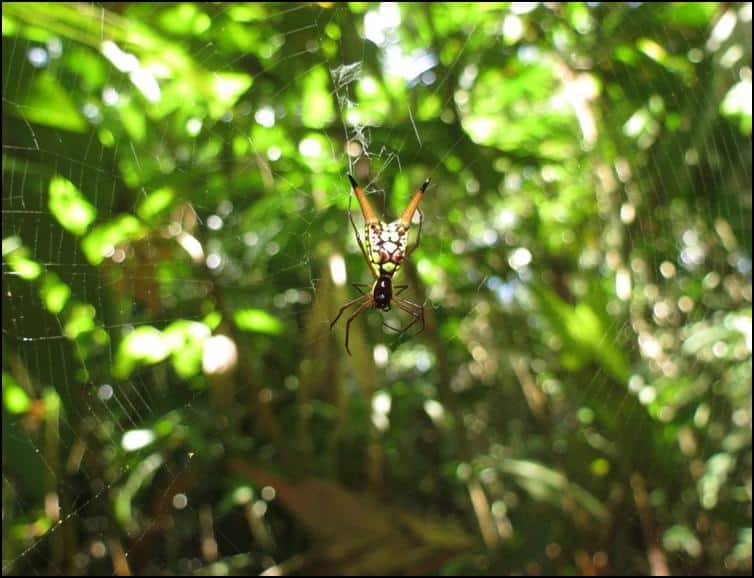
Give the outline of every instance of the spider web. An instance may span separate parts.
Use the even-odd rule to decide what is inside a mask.
[[[314,173],[325,142],[343,180],[339,187],[297,183],[279,163],[286,151],[236,127],[237,116],[254,115],[257,125],[270,129],[288,113],[275,99],[299,86],[300,78],[284,82],[255,108],[242,98],[213,123],[187,122],[188,129],[247,149],[250,161],[239,169],[257,172],[289,193],[276,209],[277,218],[261,225],[238,215],[244,200],[236,189],[223,198],[214,183],[195,193],[176,219],[180,229],[161,228],[124,250],[117,241],[95,268],[87,249],[50,211],[48,166],[86,196],[97,212],[97,223],[108,223],[142,210],[151,193],[141,181],[135,187],[123,174],[160,169],[188,174],[201,165],[209,183],[227,172],[217,150],[172,151],[169,128],[149,127],[164,132],[164,149],[148,151],[141,147],[137,126],[123,132],[109,148],[99,145],[97,131],[89,130],[86,139],[73,141],[67,132],[35,122],[29,102],[3,98],[4,109],[13,110],[19,121],[3,138],[3,313],[4,393],[7,374],[37,405],[4,422],[4,456],[20,451],[39,464],[39,481],[23,479],[19,471],[4,472],[3,485],[14,501],[3,510],[27,521],[24,548],[4,550],[3,573],[52,570],[65,574],[62,550],[76,543],[65,529],[86,518],[86,543],[73,561],[78,572],[120,571],[118,561],[128,562],[152,537],[161,521],[140,515],[126,546],[106,522],[111,506],[118,513],[150,480],[159,480],[153,496],[187,518],[207,519],[201,507],[183,492],[183,483],[193,472],[194,450],[168,460],[152,449],[146,433],[177,411],[187,420],[207,420],[194,406],[207,390],[184,386],[176,399],[180,380],[159,369],[114,379],[101,368],[118,366],[120,342],[140,328],[166,329],[177,322],[205,323],[207,298],[227,300],[226,312],[244,305],[256,323],[302,330],[324,284],[334,292],[347,281],[364,281],[365,271],[345,213],[351,196],[345,172],[369,176],[362,185],[384,214],[394,210],[397,202],[388,192],[397,175],[415,189],[417,172],[404,170],[404,147],[424,149],[434,145],[410,99],[406,104],[407,130],[382,127],[360,103],[378,72],[397,75],[427,99],[438,97],[440,110],[462,105],[484,64],[475,62],[470,49],[490,32],[481,24],[470,23],[443,73],[437,77],[438,55],[429,50],[403,54],[398,34],[405,8],[385,2],[362,12],[364,37],[350,43],[345,5],[264,5],[273,20],[300,13],[301,24],[281,32],[276,42],[285,49],[252,76],[255,84],[294,61],[311,63],[306,72],[325,69],[340,131],[310,126],[300,134],[297,152],[312,159]],[[680,218],[674,246],[652,247],[657,222],[637,205],[646,184],[632,182],[630,164],[620,159],[600,174],[599,211],[605,222],[616,221],[600,233],[604,248],[584,255],[584,270],[599,269],[616,287],[616,298],[605,305],[614,320],[604,330],[604,347],[639,352],[654,372],[672,378],[678,375],[674,318],[686,314],[700,331],[718,322],[715,297],[720,291],[751,304],[750,196],[721,195],[717,204],[707,207],[694,164],[699,157],[720,159],[711,176],[719,189],[750,190],[750,156],[731,127],[701,142],[702,150],[678,150],[673,142],[651,158],[649,170],[663,186],[650,190],[658,205],[669,206],[667,192],[691,187],[690,218]],[[430,286],[424,303],[438,315],[457,314],[461,320],[447,342],[464,342],[469,354],[447,385],[457,396],[491,380],[501,367],[500,350],[485,345],[502,322],[494,311],[525,321],[535,254],[512,229],[514,204],[492,203],[487,214],[471,207],[468,231],[453,228],[447,204],[425,206],[425,235],[452,230],[456,236],[449,247],[429,246],[462,257],[473,251],[500,251],[509,270],[504,276],[490,266],[469,266],[457,275],[461,285],[476,287],[477,298],[462,316],[455,309],[458,297],[448,283]],[[439,361],[425,343],[393,344],[389,333],[380,334],[381,317],[361,319],[378,341],[369,346],[386,382],[374,393],[373,426],[387,428],[390,382],[402,375],[426,376]],[[54,34],[42,42],[4,33],[4,53],[27,55],[19,70],[13,57],[3,61],[3,94],[20,94],[19,85],[45,73],[65,87],[71,73],[55,64],[61,53],[78,49],[77,43]],[[102,100],[74,103],[91,126],[109,126],[108,99],[138,91],[148,100],[155,83],[140,67],[118,71],[117,61],[129,59],[112,48]],[[558,370],[548,365],[546,350],[563,343],[531,344],[509,340],[520,353],[512,358],[513,374],[557,399],[563,393]],[[654,376],[632,372],[618,401],[621,418],[637,441],[649,433],[641,407],[652,405],[660,394]],[[601,127],[581,78],[564,73],[552,106],[568,106],[588,148]],[[742,317],[731,316],[732,327],[744,338],[714,339],[702,349],[710,356],[751,364],[751,328]],[[667,105],[648,95],[645,107],[624,120],[625,131],[643,147],[655,144],[657,110]],[[246,63],[209,41],[189,51],[193,62],[230,75]],[[740,63],[722,31],[713,30],[700,52],[732,60],[729,73],[750,90],[750,69]],[[184,246],[189,264],[167,284],[175,298],[166,295],[163,273],[150,265],[170,243]],[[461,135],[433,153],[422,168],[442,192],[442,176],[451,173]],[[583,388],[582,408],[617,402],[602,365]],[[503,200],[526,194],[531,168],[519,166],[506,170],[499,188]],[[631,278],[654,279],[643,284],[649,315],[662,329],[656,331],[642,314],[618,315],[635,304]],[[684,289],[683,277],[704,266],[711,270],[704,280],[708,296],[692,301]],[[92,21],[100,22],[99,50],[108,51],[110,8],[88,4]],[[118,471],[104,470],[84,457],[101,452],[130,454]],[[244,553],[247,545],[220,527],[213,530],[224,556]],[[323,232],[348,239],[345,249],[321,259],[317,245]],[[327,319],[318,319],[301,342],[306,349],[330,339]],[[274,505],[274,491],[248,499],[251,513],[260,520]],[[435,387],[422,391],[427,414],[434,420],[446,410]],[[497,27],[510,36],[526,14],[501,10]],[[473,201],[481,185],[472,163],[463,170],[466,192]],[[593,446],[603,443],[588,411],[578,413]],[[31,502],[25,486],[44,486],[45,504]],[[437,272],[429,260],[420,258],[416,269],[425,280]],[[749,177],[748,183],[724,181],[726,165]],[[543,186],[558,181],[555,167],[538,168]],[[750,22],[750,4],[730,10],[740,23]],[[676,405],[659,403],[660,421],[672,421]],[[294,390],[302,378],[295,367],[286,377],[284,389]],[[682,96],[670,76],[657,93]],[[724,397],[706,410],[713,417],[727,414]],[[142,347],[165,347],[153,334],[143,333]],[[199,559],[184,559],[184,572],[199,570]],[[256,564],[262,570],[280,562],[270,555]],[[516,502],[501,499],[492,504],[495,513]],[[178,164],[168,167],[166,151],[177,152]],[[484,467],[481,478],[494,487],[494,476]],[[499,528],[510,522],[508,515],[494,515]],[[338,23],[344,34],[333,38],[330,24]],[[373,70],[374,49],[385,69]],[[562,242],[573,242],[574,232],[563,231]],[[737,238],[732,229],[749,233],[749,240]],[[219,444],[204,449],[209,454],[223,451]],[[273,321],[259,314],[258,310],[273,311]],[[715,100],[719,95],[699,94],[694,98]],[[466,416],[471,430],[480,416]],[[235,9],[224,5],[214,19]],[[84,155],[74,154],[70,146],[83,146]],[[266,286],[288,287],[274,295]],[[343,216],[332,229],[332,212]],[[121,123],[137,122],[124,113]],[[206,270],[197,275],[190,262]],[[445,90],[456,81],[461,89]]]
[[[38,288],[20,280],[25,275],[7,267],[4,260],[3,342],[4,368],[15,366],[15,360],[30,371],[28,388],[53,387],[78,401],[59,414],[60,429],[54,442],[63,444],[71,453],[66,467],[52,462],[48,452],[42,450],[34,428],[17,421],[4,428],[4,434],[38,461],[50,485],[43,511],[54,524],[29,537],[27,548],[16,552],[4,550],[3,573],[17,572],[20,564],[37,564],[28,558],[46,556],[42,544],[55,551],[57,538],[71,519],[106,508],[111,490],[134,479],[141,468],[147,476],[162,465],[156,455],[138,451],[133,464],[102,479],[102,472],[90,472],[85,464],[75,462],[87,452],[96,452],[107,446],[120,448],[129,433],[139,432],[162,412],[160,397],[139,375],[112,386],[113,380],[99,381],[87,367],[86,356],[78,352],[71,356],[70,334],[61,315],[45,316],[41,322],[33,312],[39,308]],[[50,176],[33,171],[34,164],[47,164],[90,195],[105,222],[119,214],[116,189],[126,185],[120,173],[101,166],[102,156],[84,154],[84,163],[64,152],[65,134],[35,126],[25,118],[21,109],[21,119],[28,130],[24,145],[6,143],[4,127],[3,215],[4,255],[23,243],[41,268],[66,280],[71,293],[101,312],[107,310],[109,293],[114,288],[96,271],[47,210],[45,183]],[[53,65],[56,57],[76,44],[54,36],[45,43],[12,38],[9,51],[29,54],[22,71],[4,66],[3,83],[6,95],[10,84],[41,67],[62,78],[65,72]],[[112,337],[142,325],[166,326],[180,317],[140,319],[139,312],[130,313],[130,306],[139,304],[136,296],[117,312],[127,319],[126,323],[96,325]],[[106,532],[94,530],[94,537],[75,561],[80,571],[102,560],[107,549],[118,551],[118,544],[106,538]],[[25,502],[23,488],[25,481],[4,476],[4,492],[14,489],[15,511],[30,513],[32,517],[39,512],[39,504]],[[121,282],[124,291],[135,296],[141,283],[151,285],[159,281],[155,275],[132,270]],[[111,68],[106,82],[109,94],[129,93],[130,79]],[[136,143],[129,139],[115,144],[114,156],[129,150],[137,168],[146,163]],[[306,253],[289,249],[283,269],[309,269],[309,259]],[[168,478],[163,494],[172,496],[174,482],[186,471],[166,463]],[[83,438],[73,422],[87,424],[86,431],[114,425],[113,431],[100,432],[97,440]],[[320,33],[315,25],[285,33],[282,38],[305,34],[315,41]],[[215,50],[210,41],[193,55],[199,62],[211,58]],[[80,386],[81,370],[91,374],[85,395],[74,396],[72,392]],[[110,365],[115,364],[114,340],[108,338],[103,353]],[[156,525],[148,522],[135,538],[132,547],[138,545]],[[196,291],[207,283],[186,277],[180,281]],[[84,113],[93,121],[98,114],[92,103],[82,104]],[[308,8],[303,6],[291,8],[277,7],[271,17]],[[99,12],[104,23],[107,8],[91,6],[93,18]],[[243,549],[228,535],[221,537],[239,553]],[[66,572],[55,564],[54,553],[49,567],[62,574]],[[190,410],[194,392],[184,402],[183,410]],[[67,365],[72,356],[83,366],[78,368]],[[212,225],[211,218],[204,222],[197,217],[202,229]],[[40,236],[49,238],[49,246],[39,243]],[[24,105],[4,99],[4,106]],[[153,249],[151,241],[146,240],[147,252]],[[280,59],[271,66],[281,66],[286,59]],[[68,496],[68,502],[59,503],[60,496]],[[233,70],[234,62],[227,62],[227,70]],[[198,209],[206,211],[211,201],[205,207],[198,203]],[[307,218],[291,212],[290,218]],[[119,553],[127,560],[129,551]],[[197,514],[190,503],[187,510]],[[145,297],[149,298],[151,290],[148,286]],[[135,209],[138,197],[129,208]]]
[[[9,266],[4,260],[4,299],[3,330],[5,367],[29,381],[21,384],[30,393],[45,387],[50,396],[74,401],[58,414],[59,429],[52,444],[60,443],[70,455],[64,465],[60,454],[43,449],[35,425],[13,420],[4,430],[10,444],[23,448],[40,463],[48,489],[44,506],[26,501],[23,489],[25,481],[4,475],[5,490],[14,494],[14,512],[30,516],[28,545],[20,551],[4,551],[3,573],[14,573],[27,564],[35,565],[61,545],[67,524],[75,518],[105,510],[114,493],[138,479],[150,479],[161,466],[168,474],[159,493],[172,499],[175,507],[199,516],[193,504],[181,505],[182,494],[174,487],[190,469],[191,453],[186,453],[184,465],[164,463],[156,453],[136,448],[131,464],[103,478],[103,472],[89,470],[83,456],[108,448],[124,448],[129,437],[134,440],[164,411],[162,396],[142,374],[119,381],[101,375],[87,364],[88,355],[73,338],[72,318],[40,307],[40,288],[23,269],[24,265],[64,280],[67,291],[86,308],[92,308],[93,329],[108,335],[100,344],[106,365],[116,365],[116,343],[126,334],[142,326],[163,328],[178,320],[201,321],[203,315],[144,315],[143,301],[155,298],[159,279],[154,272],[137,268],[127,271],[123,278],[114,280],[93,269],[87,256],[48,209],[47,186],[50,176],[34,169],[41,164],[49,166],[88,195],[103,221],[111,221],[126,211],[135,212],[148,193],[142,186],[131,202],[117,198],[127,184],[120,171],[103,161],[106,151],[96,145],[96,132],[91,132],[82,161],[65,151],[67,135],[54,128],[40,127],[24,115],[25,103],[4,99],[5,106],[16,110],[25,129],[20,139],[4,139],[3,206],[4,253],[21,252],[24,261]],[[340,191],[333,191],[316,207],[298,200],[292,208],[280,207],[284,218],[263,237],[238,223],[237,241],[252,249],[259,248],[278,259],[263,281],[244,280],[241,289],[250,291],[273,281],[276,275],[308,277],[309,286],[293,287],[269,304],[278,318],[290,323],[308,309],[318,281],[313,271],[308,243],[309,231],[320,224],[320,215],[335,203],[343,206],[349,193],[345,179]],[[312,69],[327,63],[346,141],[359,144],[362,156],[375,160],[386,158],[386,167],[399,158],[395,151],[369,151],[368,127],[344,119],[347,112],[357,108],[349,95],[350,86],[361,77],[360,61],[331,66],[319,56],[323,15],[335,19],[342,8],[331,10],[302,5],[269,7],[272,20],[294,12],[307,11],[311,23],[282,33],[278,44],[292,42],[305,48],[276,59],[256,76],[264,76],[294,58],[312,58]],[[12,36],[7,42],[11,54],[26,53],[21,71],[4,65],[4,95],[12,84],[42,70],[64,84],[66,72],[54,62],[64,51],[77,49],[76,43],[53,34],[45,43]],[[117,61],[108,71],[101,102],[75,104],[94,126],[102,122],[107,106],[113,106],[119,94],[129,94],[136,84],[149,101],[150,79],[119,73]],[[116,574],[118,553],[126,562],[131,554],[103,531],[96,531],[75,561],[79,570],[96,567],[111,550]],[[227,201],[216,202],[209,194],[193,198],[197,228],[209,232],[233,210]],[[158,152],[144,153],[137,141],[127,135],[113,145],[112,158],[122,156],[138,170],[162,161]],[[101,21],[101,51],[127,62],[129,55],[111,42],[105,27],[109,8],[91,5],[88,17]],[[276,161],[275,146],[259,151],[253,139],[234,127],[231,114],[221,117],[229,135],[242,138],[256,155]],[[287,235],[283,223],[301,222],[301,240],[278,254],[277,234]],[[180,279],[184,299],[204,293],[210,282],[187,277]],[[103,314],[112,306],[111,291],[132,296],[115,304],[123,323],[102,323]],[[345,153],[343,139],[326,135],[335,155],[352,167],[355,157]],[[199,65],[221,54],[209,41],[191,55]],[[132,539],[130,550],[138,547],[158,523],[147,522]],[[266,105],[255,111],[258,123],[269,127],[269,115],[282,112]],[[190,392],[177,408],[191,414],[193,401],[200,393]],[[237,552],[245,550],[233,538],[219,531],[220,539]],[[115,248],[105,256],[118,264],[128,259]],[[34,516],[50,519],[51,526],[34,530]],[[159,244],[147,237],[144,250],[147,255],[159,250]],[[208,251],[206,262],[210,269],[218,267],[219,255]],[[218,67],[218,72],[235,71],[235,59]],[[286,183],[286,174],[270,168],[270,177]],[[48,562],[51,569],[65,574],[54,556]],[[74,394],[81,385],[83,371],[87,380],[83,395]],[[293,188],[304,200],[311,194],[303,188]],[[95,436],[82,438],[80,423]],[[293,80],[280,86],[279,95],[295,84]],[[234,266],[229,258],[223,265],[226,271]],[[260,497],[253,506],[258,510],[265,499]],[[187,252],[198,249],[185,240]],[[250,109],[241,105],[240,114],[250,114]],[[191,150],[186,165],[195,164]],[[222,132],[225,127],[214,126],[208,130]]]

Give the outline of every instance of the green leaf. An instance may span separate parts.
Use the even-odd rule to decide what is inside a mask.
[[[114,503],[114,511],[116,519],[125,527],[132,531],[138,528],[137,524],[132,515],[132,502],[137,493],[148,484],[155,474],[164,463],[164,458],[158,453],[153,453],[140,462],[132,469],[127,481],[120,489],[117,493]]]
[[[27,256],[28,252],[27,248],[22,248],[13,252],[5,258],[6,260],[13,271],[21,278],[27,280],[35,280],[42,272],[42,266],[36,261]]]
[[[663,547],[668,551],[673,552],[683,552],[696,558],[700,556],[702,552],[702,547],[701,543],[692,530],[688,527],[684,525],[674,525],[665,532],[662,538]]]
[[[122,125],[125,130],[132,141],[139,143],[143,141],[146,135],[147,129],[147,121],[145,115],[144,110],[131,102],[126,102],[118,108]]]
[[[328,89],[329,85],[329,74],[321,67],[317,67],[308,74],[303,81],[302,116],[302,121],[305,126],[311,128],[321,128],[330,125],[335,119],[335,111],[332,97]]]
[[[69,339],[73,340],[83,334],[94,330],[96,326],[95,319],[96,311],[93,306],[86,304],[78,304],[72,310],[64,326],[64,333]]]
[[[161,362],[170,355],[170,344],[161,331],[151,326],[142,326],[135,329],[124,337],[116,351],[113,373],[117,378],[127,378],[138,366],[151,365]]]
[[[53,215],[64,228],[76,236],[82,236],[96,217],[96,209],[84,196],[72,182],[62,176],[56,176],[51,179],[49,189],[49,208]]]
[[[578,485],[569,481],[565,475],[542,464],[528,460],[503,459],[500,466],[502,471],[513,476],[522,487],[538,500],[547,501],[559,505],[564,498],[572,498],[594,517],[604,523],[610,518],[610,513],[600,500]]]
[[[168,187],[163,187],[148,194],[139,204],[136,210],[137,215],[143,220],[148,222],[152,222],[161,214],[170,207],[175,197],[174,191]]]
[[[744,79],[733,86],[726,95],[720,106],[720,110],[723,116],[739,120],[739,129],[742,134],[749,136],[752,132],[752,115],[751,111],[752,95],[752,84],[751,79]]]
[[[283,331],[283,325],[280,320],[267,312],[259,309],[244,309],[235,312],[234,320],[239,329],[244,331],[260,333],[271,335],[280,335]]]
[[[17,35],[20,28],[19,24],[15,20],[4,13],[2,15],[2,36],[13,36]]]
[[[89,262],[93,265],[99,265],[103,260],[110,253],[119,245],[139,238],[146,233],[146,229],[138,219],[131,215],[121,215],[110,222],[96,227],[82,240],[82,248]]]
[[[185,320],[180,320],[170,324],[163,332],[171,352],[171,361],[176,372],[181,378],[186,379],[197,374],[201,371],[204,342],[211,334],[211,330],[203,323]]]
[[[222,314],[216,311],[213,311],[205,316],[203,323],[210,328],[211,332],[218,328],[222,320]]]
[[[8,237],[3,238],[2,245],[2,254],[4,258],[9,255],[23,246],[22,241],[20,237],[16,235],[13,235]]]
[[[159,22],[160,26],[171,33],[178,35],[199,35],[206,31],[211,25],[211,20],[208,15],[193,4],[184,2],[172,6],[160,14]]]
[[[56,390],[50,387],[46,387],[43,393],[42,399],[43,399],[45,410],[45,414],[48,419],[57,419],[62,406],[61,399]]]
[[[4,406],[9,413],[16,414],[22,414],[29,410],[31,406],[31,399],[21,386],[15,380],[11,375],[3,371],[2,385],[3,389],[3,400]]]
[[[667,23],[673,25],[695,26],[705,28],[709,25],[712,20],[719,9],[719,2],[671,2],[662,4],[663,16]]]
[[[69,286],[60,280],[60,278],[54,273],[47,273],[44,278],[40,290],[40,295],[48,311],[53,314],[58,314],[63,310],[71,295],[71,290]]]
[[[53,75],[47,72],[37,74],[27,92],[27,96],[18,103],[8,102],[7,106],[13,113],[31,123],[48,126],[63,130],[82,133],[88,129],[88,123],[70,99],[67,92]]]
[[[216,119],[220,117],[234,105],[240,96],[246,92],[252,84],[252,77],[246,74],[238,73],[220,73],[212,74],[211,83],[212,96],[209,102],[209,110],[210,116]]]
[[[630,373],[629,364],[621,350],[613,344],[612,340],[605,337],[606,330],[602,321],[593,308],[586,303],[580,303],[574,307],[567,303],[548,287],[534,282],[530,287],[538,299],[541,313],[548,321],[552,329],[568,346],[565,350],[573,361],[591,358],[597,361],[619,381],[626,383]]]

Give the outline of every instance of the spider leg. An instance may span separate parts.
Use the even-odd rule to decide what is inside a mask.
[[[399,299],[394,299],[397,301],[403,303],[403,304],[417,309],[422,308],[424,307],[408,298],[401,298]]]
[[[369,294],[368,298],[363,305],[362,305],[351,315],[347,321],[346,326],[346,333],[345,344],[346,350],[349,356],[352,355],[349,348],[349,344],[350,326],[353,321],[362,313],[373,305],[373,302]]]
[[[406,299],[394,299],[397,306],[414,318],[412,322],[400,332],[404,333],[419,321],[421,325],[419,331],[414,334],[414,336],[421,334],[425,329],[425,321],[424,308],[423,306]]]
[[[421,322],[421,329],[414,335],[418,335],[424,331],[424,308],[418,304],[405,300],[395,300],[398,307],[410,315],[413,319],[405,328],[401,329],[394,327],[385,321],[383,325],[389,329],[399,334],[399,336],[405,333],[414,325],[418,322]]]
[[[347,213],[353,228],[357,242],[361,250],[363,256],[368,265],[373,277],[377,279],[377,276],[372,265],[372,263],[369,257],[358,230],[352,215],[351,208],[352,197],[349,195],[349,204]]]
[[[408,258],[418,247],[420,243],[423,221],[423,213],[421,209],[417,209],[420,217],[417,235],[415,242],[412,247],[406,250],[405,258]]]
[[[395,298],[405,291],[408,287],[408,285],[396,285],[392,287],[395,291],[392,298]],[[401,330],[394,327],[387,322],[383,322],[383,326],[384,326],[400,334]]]
[[[404,309],[408,314],[412,316],[412,321],[404,328],[397,328],[393,326],[386,322],[383,323],[384,326],[398,334],[397,336],[398,338],[404,334],[414,325],[421,319],[421,315],[415,312]],[[417,335],[422,332],[420,330]]]
[[[348,302],[340,308],[338,313],[334,320],[330,324],[330,329],[332,329],[342,315],[347,309],[361,301],[367,302],[371,297],[370,295],[364,295],[364,294]]]
[[[366,291],[365,293],[364,288],[370,288],[370,285],[366,284],[358,283],[352,283],[352,286],[363,295],[366,295]]]
[[[393,294],[393,299],[395,299],[407,289],[409,285],[396,285],[393,287],[395,291],[394,296]],[[405,331],[395,327],[384,321],[382,325],[393,331],[397,333],[401,333]]]
[[[384,323],[383,321],[383,326],[399,334],[402,333],[402,330],[393,326],[385,321]]]

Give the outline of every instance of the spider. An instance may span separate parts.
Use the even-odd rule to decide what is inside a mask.
[[[331,330],[345,311],[356,305],[355,312],[347,319],[345,343],[346,351],[350,355],[349,342],[350,324],[361,314],[372,307],[389,312],[392,303],[412,317],[412,321],[401,331],[385,323],[387,327],[402,335],[418,322],[422,326],[416,335],[424,330],[424,307],[400,296],[409,285],[392,285],[392,277],[400,268],[404,260],[414,252],[420,243],[423,214],[418,208],[424,193],[430,183],[429,177],[414,194],[405,210],[397,220],[390,223],[383,222],[378,219],[365,194],[350,173],[348,176],[352,189],[358,200],[364,220],[364,234],[366,241],[366,247],[360,236],[352,215],[349,202],[348,217],[353,227],[356,239],[374,279],[370,290],[368,284],[354,283],[353,286],[361,295],[341,307],[337,315],[330,325]],[[420,217],[419,228],[414,245],[407,249],[409,228],[414,214],[418,209]]]

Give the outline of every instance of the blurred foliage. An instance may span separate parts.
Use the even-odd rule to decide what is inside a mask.
[[[719,3],[136,4],[3,3],[3,574],[311,574],[749,574],[751,570],[751,4]],[[351,325],[352,359],[344,352],[344,326],[328,327],[339,306],[355,296],[337,273],[344,258],[349,283],[370,277],[346,217],[350,194],[346,171],[355,173],[381,212],[394,216],[428,174],[422,243],[398,277],[427,309],[427,329],[415,338],[386,331],[382,313],[369,312]]]

